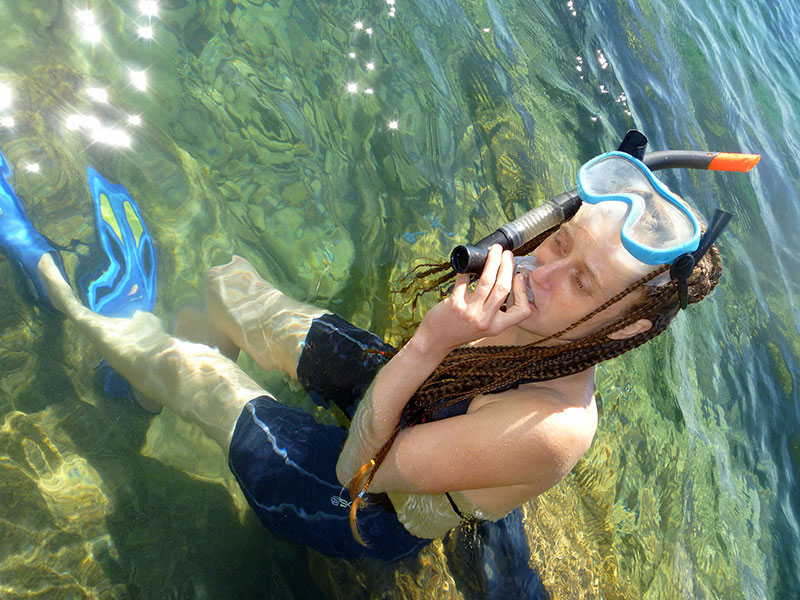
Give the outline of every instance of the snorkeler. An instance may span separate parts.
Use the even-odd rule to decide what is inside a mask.
[[[0,197],[0,244],[24,271],[39,299],[65,314],[95,344],[109,364],[145,397],[198,425],[225,451],[232,471],[255,513],[270,530],[333,556],[348,558],[366,556],[394,560],[411,555],[467,518],[497,521],[564,478],[590,447],[598,424],[594,392],[594,365],[639,346],[663,331],[681,308],[704,299],[720,280],[722,261],[713,242],[722,227],[712,225],[704,235],[693,212],[637,159],[624,153],[608,153],[581,167],[578,186],[583,203],[576,215],[530,249],[534,268],[515,269],[513,253],[492,245],[473,288],[468,275],[457,274],[450,295],[426,313],[410,341],[397,352],[377,337],[326,311],[290,299],[267,282],[242,257],[210,270],[206,278],[206,306],[215,347],[171,337],[151,311],[138,308],[125,317],[125,298],[153,279],[154,257],[128,263],[126,256],[142,256],[139,244],[147,232],[137,210],[114,211],[116,226],[102,230],[125,248],[109,256],[110,269],[124,257],[120,272],[137,271],[141,279],[109,276],[97,302],[107,293],[122,304],[102,315],[79,302],[65,275],[58,254],[31,226],[10,185],[3,181]],[[264,368],[280,368],[298,379],[317,402],[335,402],[351,420],[350,430],[318,424],[310,414],[280,404],[232,362],[240,348]],[[97,188],[94,203],[115,195]],[[107,219],[110,211],[95,209],[96,218]],[[122,204],[136,207],[126,193]],[[3,158],[3,175],[10,174]]]

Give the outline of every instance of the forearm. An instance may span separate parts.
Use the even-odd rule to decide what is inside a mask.
[[[468,290],[469,276],[458,274],[450,296],[432,308],[425,316],[412,339],[380,372],[357,409],[351,424],[350,434],[337,464],[337,475],[342,483],[348,483],[359,467],[373,458],[395,431],[407,402],[447,355],[451,350],[481,338],[495,336],[531,316],[532,308],[527,299],[522,275],[513,278],[513,255],[496,245],[490,249],[484,270],[473,292]],[[499,311],[511,288],[512,280],[514,285],[515,303],[504,312]]]
[[[350,426],[350,432],[337,464],[337,475],[342,484],[347,484],[357,469],[374,457],[390,437],[397,427],[406,404],[414,393],[436,368],[448,353],[449,349],[438,345],[420,328],[407,344],[382,368],[360,402]]]

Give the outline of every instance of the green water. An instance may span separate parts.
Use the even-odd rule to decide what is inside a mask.
[[[797,168],[800,54],[792,35],[800,22],[796,9],[775,4],[575,2],[409,0],[354,2],[160,1],[157,17],[141,16],[138,3],[92,3],[96,33],[69,3],[0,1],[0,80],[10,91],[9,106],[0,107],[0,147],[14,168],[13,182],[35,226],[56,243],[76,249],[63,255],[70,275],[94,237],[85,171],[89,164],[136,197],[156,243],[160,287],[156,312],[168,324],[180,306],[200,301],[203,271],[240,253],[285,291],[396,338],[410,310],[390,292],[417,257],[440,258],[458,241],[474,239],[571,185],[581,162],[614,146],[634,124],[650,136],[653,147],[763,152],[765,157],[753,176],[679,173],[667,181],[708,215],[718,203],[738,214],[720,243],[727,271],[713,299],[681,315],[662,339],[597,371],[602,407],[599,432],[590,452],[567,480],[531,504],[526,513],[532,563],[555,598],[788,598],[799,585],[797,477],[800,454],[798,295]],[[0,278],[0,593],[4,598],[461,598],[439,543],[408,564],[392,565],[335,562],[271,536],[248,511],[219,450],[168,412],[155,418],[106,398],[91,374],[99,356],[66,322],[31,305],[10,262],[1,259]],[[313,410],[311,402],[285,382],[243,361],[243,366],[283,400]],[[73,115],[94,115],[107,131],[96,131]],[[110,102],[92,100],[88,88],[106,88]],[[146,70],[147,86],[139,91],[130,73]]]

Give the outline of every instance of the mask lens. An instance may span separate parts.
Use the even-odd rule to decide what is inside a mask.
[[[699,237],[699,228],[685,205],[661,182],[655,179],[646,167],[631,157],[616,152],[599,157],[583,166],[579,174],[579,189],[583,201],[593,204],[608,201],[623,202],[629,206],[622,230],[622,242],[632,255],[643,262],[653,265],[671,261],[678,255],[696,248]]]

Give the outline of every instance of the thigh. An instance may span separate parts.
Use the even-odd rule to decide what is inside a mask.
[[[311,305],[294,300],[260,276],[254,267],[241,257],[234,256],[229,263],[210,269],[205,278],[206,310],[214,326],[222,332],[239,348],[243,350],[265,369],[281,369],[294,377],[305,338],[314,320],[325,312]]]

